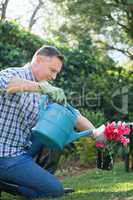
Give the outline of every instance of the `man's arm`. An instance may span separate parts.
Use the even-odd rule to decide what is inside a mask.
[[[24,79],[17,77],[12,77],[7,87],[7,92],[11,93],[22,92],[40,92],[40,90],[39,83],[37,82]]]
[[[45,94],[50,95],[48,96],[52,98],[52,100],[62,104],[66,105],[67,102],[66,97],[63,90],[60,88],[52,86],[51,84],[46,81],[37,82],[24,79],[22,79],[18,77],[13,77],[10,81],[7,87],[7,92],[9,93],[26,92],[38,92],[42,94]]]
[[[76,128],[80,131],[90,129],[95,129],[94,125],[85,117],[81,114],[79,113],[77,117],[77,119]]]
[[[88,130],[88,129],[92,130],[92,136],[98,141],[104,141],[106,140],[104,134],[105,126],[104,124],[97,128],[94,127],[94,126],[87,118],[80,114],[78,114],[77,120],[76,127],[79,131]]]

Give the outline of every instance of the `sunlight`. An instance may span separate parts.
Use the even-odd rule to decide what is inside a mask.
[[[80,193],[80,194],[84,193],[88,193],[88,190],[77,190],[76,193]]]
[[[32,29],[32,32],[41,36],[46,39],[49,35],[50,37],[50,31],[49,30],[53,28],[54,30],[58,30],[59,27],[64,23],[64,19],[60,12],[59,8],[53,3],[51,1],[47,0],[45,0],[45,2],[43,6],[39,11],[36,16],[37,20]],[[28,0],[18,1],[14,0],[10,0],[7,9],[7,19],[10,20],[17,20],[23,27],[27,28],[29,24],[29,21],[34,9],[38,2],[39,1],[33,0],[32,1]],[[52,34],[51,35],[52,38]],[[52,30],[51,32],[52,33]]]
[[[127,182],[123,183],[124,182],[120,183],[117,183],[112,186],[113,192],[114,190],[114,192],[123,191],[128,191],[132,189],[133,189],[133,183],[131,182]],[[108,191],[112,191],[112,190],[108,190]],[[110,189],[111,189],[111,187],[109,188]]]

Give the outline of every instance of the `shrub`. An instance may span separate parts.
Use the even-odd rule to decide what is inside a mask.
[[[10,22],[9,21],[3,22],[1,20],[0,25],[0,53],[0,70],[1,70],[8,67],[17,67],[21,66],[27,62],[28,61],[30,61],[34,53],[44,42],[39,36],[32,34],[21,27],[14,21]]]

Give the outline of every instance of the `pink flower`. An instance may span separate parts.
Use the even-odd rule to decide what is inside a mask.
[[[123,146],[127,147],[128,142],[129,144],[129,139],[124,137],[124,135],[120,140],[120,141],[123,145]]]
[[[96,148],[103,148],[105,145],[102,141],[96,141]]]
[[[119,132],[126,134],[129,134],[130,130],[127,124],[123,123],[120,121],[118,123],[118,128]]]
[[[104,134],[107,139],[107,140],[111,140],[114,139],[115,135],[113,134],[115,129],[115,124],[116,126],[115,122],[112,122],[110,125],[109,122],[105,128]]]
[[[126,143],[126,146],[129,141],[124,135],[125,134],[129,134],[130,130],[127,124],[123,123],[120,121],[116,124],[115,122],[109,123],[107,125],[105,129],[104,134],[106,138],[108,141],[112,141],[112,140],[116,142],[121,142],[124,146]]]

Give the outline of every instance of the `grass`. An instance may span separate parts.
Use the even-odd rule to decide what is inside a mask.
[[[75,188],[75,193],[67,195],[63,197],[57,198],[42,198],[39,200],[133,200],[133,171],[128,172],[125,172],[124,165],[123,163],[117,163],[113,170],[114,171],[104,171],[95,169],[89,170],[86,172],[80,175],[74,176],[70,176],[69,178],[69,174],[66,178],[64,178],[62,182],[65,187],[71,187]],[[17,196],[16,197],[11,195],[4,194],[3,197],[7,200],[20,200],[24,199]]]

